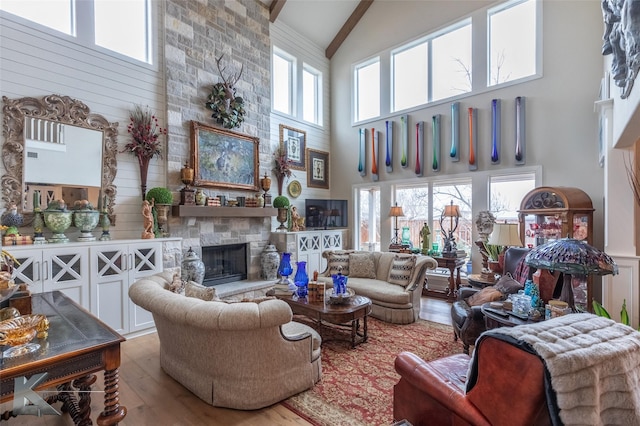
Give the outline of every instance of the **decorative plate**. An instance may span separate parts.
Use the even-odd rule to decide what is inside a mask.
[[[325,299],[327,303],[332,304],[344,304],[349,302],[351,298],[355,295],[355,290],[348,288],[346,289],[347,293],[339,295],[334,294],[334,290],[335,289],[331,288],[326,290],[325,295]]]
[[[288,186],[288,191],[291,197],[296,198],[301,194],[301,190],[302,190],[300,182],[296,180],[293,180]]]

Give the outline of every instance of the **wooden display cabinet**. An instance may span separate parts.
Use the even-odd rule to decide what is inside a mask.
[[[526,194],[521,203],[519,213],[519,221],[520,237],[525,246],[532,248],[556,240],[568,237],[585,241],[589,244],[593,244],[593,214],[594,210],[592,201],[586,193],[578,188],[568,187],[538,187]],[[582,305],[582,309],[591,311],[593,277],[572,276],[575,301],[577,305]]]
[[[569,237],[585,241],[589,244],[593,244],[593,215],[594,209],[590,197],[583,191],[577,188],[565,187],[538,187],[526,194],[521,203],[519,213],[520,238],[525,246],[534,247],[557,239]]]

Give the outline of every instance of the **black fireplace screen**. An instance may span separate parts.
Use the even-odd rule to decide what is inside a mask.
[[[202,248],[202,259],[205,265],[205,275],[203,284],[207,286],[214,286],[220,284],[243,280],[247,280],[247,252],[246,244],[234,244],[230,245],[208,246]]]

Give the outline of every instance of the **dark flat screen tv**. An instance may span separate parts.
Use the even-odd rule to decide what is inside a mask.
[[[318,199],[307,199],[305,202],[305,221],[307,229],[316,229],[345,228],[348,226],[348,200]]]

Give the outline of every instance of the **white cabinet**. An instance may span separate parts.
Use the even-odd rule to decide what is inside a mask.
[[[288,252],[292,253],[292,261],[303,261],[307,262],[306,270],[311,275],[314,271],[323,272],[326,268],[326,259],[322,258],[322,253],[327,250],[338,250],[347,248],[347,229],[338,229],[336,230],[302,231],[296,232],[272,232],[270,240],[275,245],[279,252]]]
[[[154,326],[152,314],[129,301],[128,288],[136,279],[163,271],[163,239],[152,239],[150,240],[117,240],[101,242],[13,246],[5,247],[20,263],[14,270],[14,282],[19,283],[27,283],[31,292],[36,293],[60,290],[122,335],[148,329]]]
[[[145,242],[126,244],[114,244],[94,246],[90,248],[91,304],[91,312],[118,332],[123,333],[139,331],[153,326],[153,320],[150,313],[129,301],[128,292],[129,287],[136,279],[162,271],[162,243],[154,240],[149,240]]]
[[[56,245],[56,249],[37,249],[30,246],[5,247],[20,263],[14,270],[14,283],[27,283],[30,290],[34,293],[46,292],[59,290],[89,311],[89,291],[88,278],[89,274],[88,247],[69,247],[65,245]],[[27,249],[17,249],[17,247],[31,247]]]

